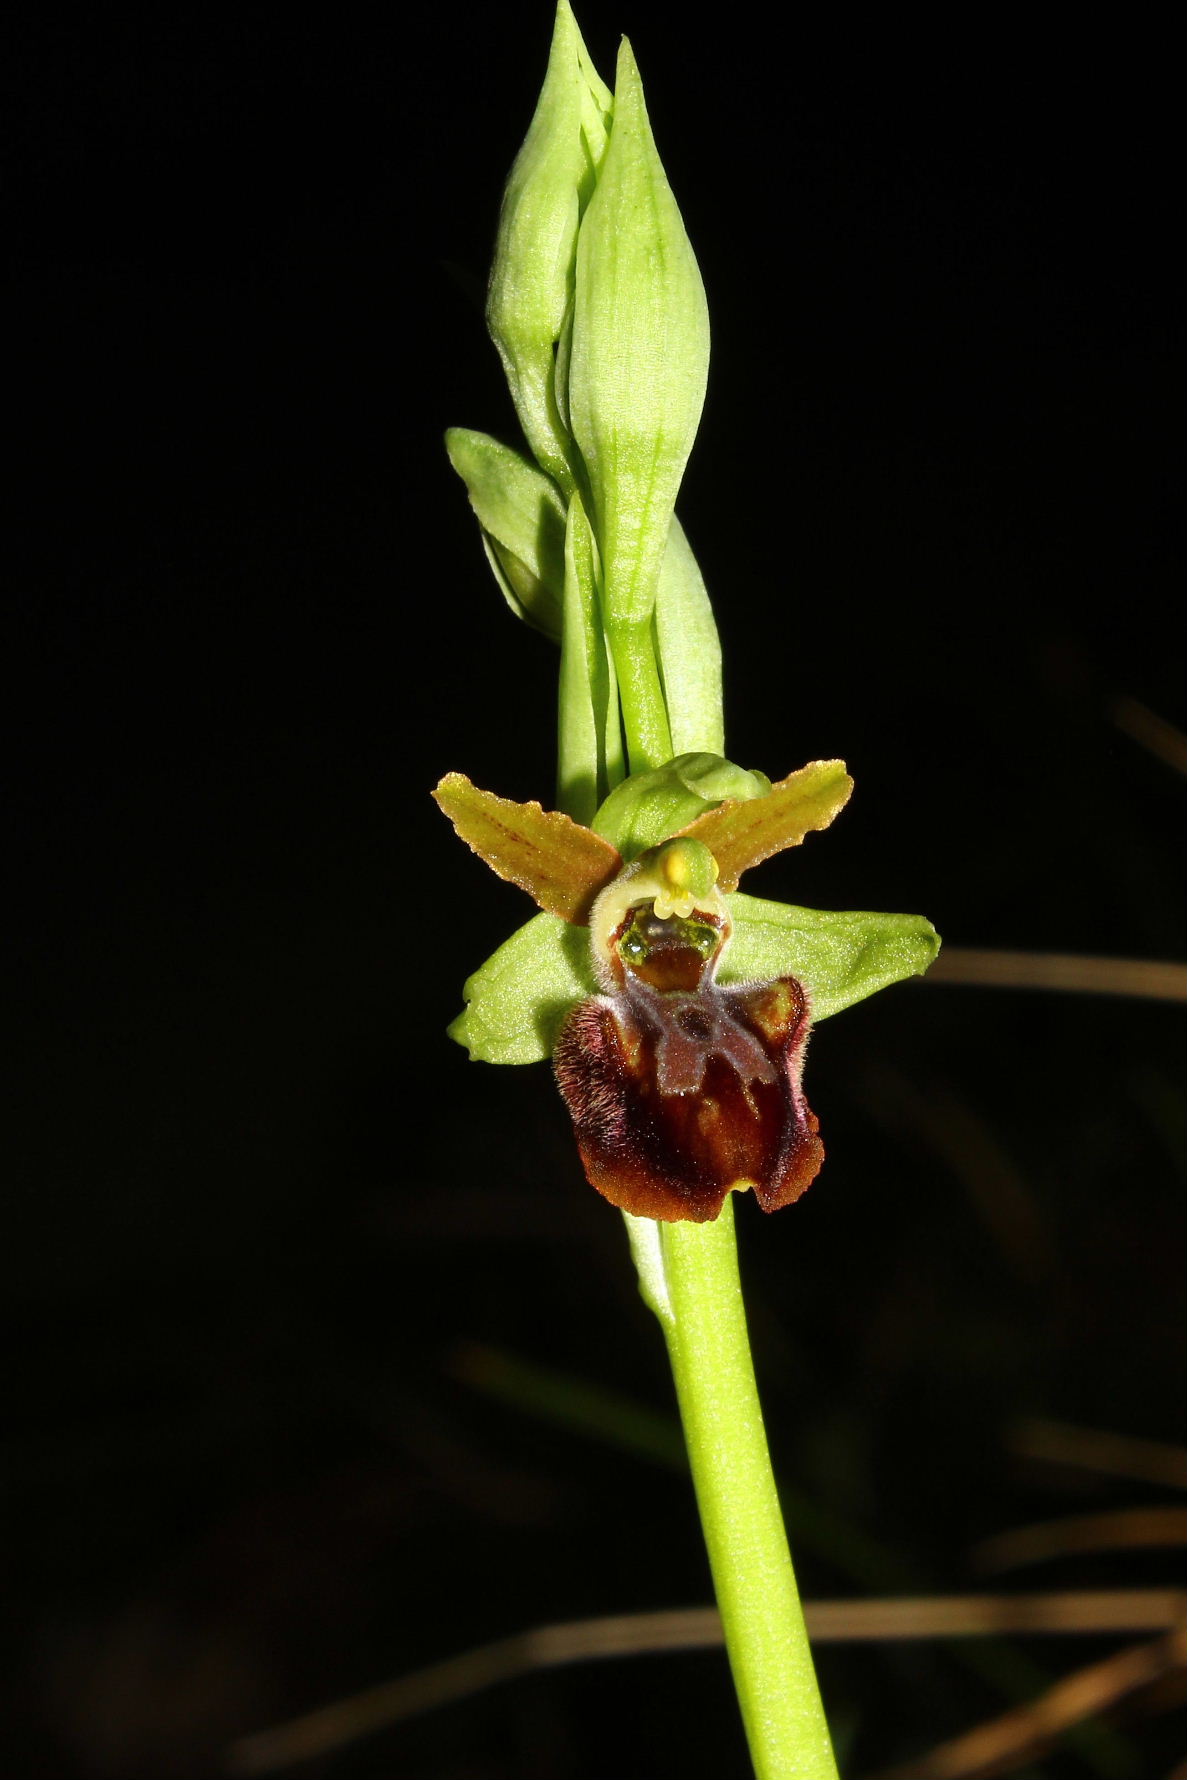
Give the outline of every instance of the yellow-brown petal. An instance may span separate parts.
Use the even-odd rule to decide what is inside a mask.
[[[432,794],[463,840],[501,877],[525,890],[544,910],[572,923],[586,923],[594,899],[623,868],[622,857],[611,844],[559,811],[544,811],[539,802],[518,803],[477,788],[463,774],[451,773],[444,777]]]
[[[706,812],[678,832],[703,842],[716,858],[720,872],[718,886],[721,891],[734,891],[743,872],[767,858],[801,842],[807,833],[827,827],[847,802],[854,784],[842,760],[814,761],[775,784],[767,795],[747,800],[728,800],[715,809]]]

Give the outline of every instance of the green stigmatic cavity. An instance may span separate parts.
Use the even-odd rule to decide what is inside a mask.
[[[673,915],[661,917],[650,901],[629,909],[615,940],[618,987],[629,996],[641,985],[664,996],[673,991],[694,998],[712,982],[716,966],[730,935],[726,922],[698,912],[690,918]]]
[[[694,951],[706,962],[717,952],[722,940],[722,932],[713,925],[675,917],[663,922],[654,914],[654,904],[643,904],[636,908],[618,942],[618,950],[625,962],[631,967],[644,963],[661,945],[674,944]]]

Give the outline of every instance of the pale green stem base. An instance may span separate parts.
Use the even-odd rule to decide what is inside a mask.
[[[658,1314],[666,1336],[700,1514],[733,1675],[757,1780],[837,1780],[837,1771],[816,1678],[771,1467],[750,1354],[736,1252],[731,1195],[717,1220],[710,1223],[629,1224],[645,1297]]]

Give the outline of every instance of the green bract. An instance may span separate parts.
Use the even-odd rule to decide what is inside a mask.
[[[655,627],[661,682],[666,703],[673,755],[704,751],[721,757],[725,748],[722,706],[722,669],[720,643],[710,601],[694,555],[679,521],[673,516],[656,596]]]
[[[658,676],[651,630],[659,580],[677,493],[703,407],[709,355],[708,310],[696,261],[652,139],[638,73],[628,43],[619,52],[612,137],[579,236],[568,394],[572,431],[589,477],[602,552],[603,614],[618,672],[633,769],[659,766],[673,754],[669,717]]]
[[[491,567],[512,611],[556,641],[561,642],[566,514],[564,504],[553,481],[519,452],[484,433],[453,427],[445,436],[451,464],[465,482]]]

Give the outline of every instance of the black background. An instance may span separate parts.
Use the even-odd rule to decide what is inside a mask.
[[[657,1453],[673,1440],[661,1341],[635,1294],[618,1219],[584,1184],[547,1071],[472,1066],[443,1036],[465,976],[530,910],[459,847],[426,793],[451,768],[510,796],[552,798],[555,657],[503,608],[439,438],[449,423],[514,434],[480,304],[500,192],[544,73],[549,9],[524,2],[362,22],[266,10],[229,24],[41,25],[6,55],[14,475],[9,816],[15,1126],[4,1198],[9,1772],[69,1776],[206,1776],[229,1736],[534,1622],[704,1601],[708,1585],[686,1481],[631,1447],[628,1421],[563,1428],[524,1382],[500,1399],[510,1357],[560,1374],[568,1416],[589,1384],[641,1405]],[[1124,696],[1181,725],[1177,607],[1182,197],[1172,42],[1131,21],[1009,9],[963,15],[747,8],[699,24],[681,7],[588,0],[580,21],[603,73],[630,31],[660,147],[706,279],[715,336],[708,404],[680,506],[720,616],[731,757],[779,776],[810,757],[844,755],[859,789],[834,831],[755,874],[748,889],[812,905],[924,910],[952,944],[1181,957],[1177,777],[1111,720]],[[1182,1437],[1180,1010],[1158,1004],[910,984],[821,1028],[808,1072],[830,1159],[807,1201],[772,1220],[738,1206],[758,1365],[806,1592],[817,1595],[968,1588],[970,1543],[1021,1521],[1171,1498],[1143,1484],[1019,1463],[1008,1430],[1029,1414],[1168,1441]],[[363,1742],[307,1772],[474,1780],[745,1771],[723,1660],[710,1654],[629,1661],[527,1680]],[[951,1646],[824,1652],[821,1676],[853,1774],[927,1747],[1010,1701]],[[1176,1744],[1156,1700],[1102,1744],[1052,1755],[1044,1775],[1166,1773]],[[1050,1564],[1018,1587],[1169,1580],[1161,1553]],[[1084,1640],[1017,1650],[1055,1676],[1116,1646]]]

